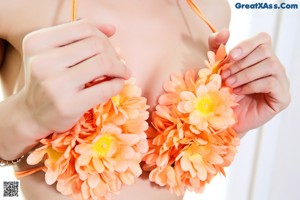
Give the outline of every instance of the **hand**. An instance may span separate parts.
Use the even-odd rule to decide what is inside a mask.
[[[290,101],[289,82],[284,68],[274,53],[271,46],[271,39],[269,35],[265,33],[261,33],[253,37],[240,43],[230,51],[229,55],[234,64],[226,70],[221,73],[222,77],[225,81],[225,84],[234,89],[233,92],[239,96],[239,106],[236,107],[235,111],[237,115],[238,121],[234,128],[238,133],[242,134],[250,130],[258,127],[265,123],[282,110],[287,107]]]
[[[60,132],[65,131],[72,127],[85,111],[107,100],[118,93],[122,87],[124,80],[129,78],[130,72],[121,60],[115,50],[109,42],[108,37],[112,36],[115,32],[115,28],[109,25],[95,26],[84,20],[78,21],[44,29],[31,33],[24,38],[23,43],[23,54],[25,70],[25,87],[23,91],[24,102],[33,119],[43,131],[37,137],[42,138],[55,131]],[[89,82],[102,77],[111,77],[108,79],[101,81],[90,87],[85,87]]]

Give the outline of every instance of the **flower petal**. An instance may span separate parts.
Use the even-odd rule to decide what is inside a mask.
[[[132,174],[128,172],[123,172],[125,173],[121,173],[119,176],[123,183],[128,185],[133,184],[135,179],[133,175]]]
[[[105,169],[105,168],[101,160],[97,158],[93,158],[92,161],[96,171],[99,173],[102,173]]]
[[[228,125],[226,121],[226,118],[218,116],[212,116],[214,117],[210,117],[208,120],[208,122],[214,129],[219,130],[224,130],[228,128]]]
[[[99,184],[100,179],[98,174],[96,173],[91,174],[88,178],[87,181],[87,182],[89,186],[89,187],[94,188]]]
[[[186,157],[188,156],[183,156],[180,160],[180,165],[183,171],[189,171],[192,167],[190,160]]]
[[[140,136],[136,134],[121,134],[117,136],[119,137],[118,138],[124,143],[131,146],[138,143],[140,139]]]
[[[91,156],[89,155],[80,155],[77,160],[77,164],[80,166],[84,166],[88,165],[91,160]]]
[[[197,125],[201,123],[202,125],[201,121],[202,123],[202,119],[201,119],[202,117],[200,113],[201,112],[196,111],[192,111],[194,112],[190,113],[189,118],[189,122],[193,125]]]
[[[201,85],[197,87],[196,92],[198,98],[204,96],[206,93],[207,95],[208,90],[206,86],[202,85]]]
[[[45,174],[45,180],[48,185],[52,185],[57,180],[59,173],[58,169],[54,169],[56,170],[47,170]]]
[[[90,195],[90,193],[88,185],[86,181],[84,181],[81,186],[81,193],[84,199],[89,199]]]
[[[184,91],[180,93],[180,99],[183,101],[192,101],[196,99],[196,98],[194,94],[195,93],[193,93],[189,91]]]
[[[30,165],[34,165],[39,163],[43,158],[46,152],[46,150],[41,150],[39,151],[35,151],[30,154],[27,158],[27,163]]]
[[[170,105],[178,103],[178,99],[179,101],[178,95],[177,95],[173,93],[168,93],[161,95],[159,98],[159,104],[162,105]]]

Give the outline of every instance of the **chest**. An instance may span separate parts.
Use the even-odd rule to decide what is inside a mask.
[[[188,68],[195,67],[201,67],[207,51],[207,39],[210,32],[206,26],[197,18],[184,1],[158,0],[147,0],[143,1],[137,0],[124,1],[86,0],[78,0],[78,18],[85,18],[92,22],[113,24],[116,28],[116,34],[110,38],[111,43],[120,50],[121,57],[123,57],[132,72],[132,76],[136,78],[138,84],[142,89],[144,94],[148,99],[149,105],[154,105],[158,96],[162,91],[163,82],[167,80],[171,73],[184,71]],[[34,0],[29,0],[28,5],[36,5],[31,8],[20,2],[27,9],[27,13],[19,11],[23,17],[17,19],[11,24],[20,24],[18,27],[12,26],[9,41],[22,56],[22,40],[26,34],[38,29],[55,25],[69,22],[71,18],[71,1],[53,0],[38,1]],[[20,80],[18,88],[22,87],[24,82]],[[21,72],[18,78],[24,76]]]

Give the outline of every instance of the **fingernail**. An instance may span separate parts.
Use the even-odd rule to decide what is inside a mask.
[[[230,53],[231,58],[233,58],[235,60],[239,58],[239,55],[240,57],[242,53],[242,49],[240,48],[236,48],[238,49],[233,49]]]
[[[232,86],[236,81],[236,77],[232,76],[234,77],[231,77],[226,80],[226,84],[229,86]]]
[[[216,37],[219,33],[220,32],[216,32],[211,35],[214,37]]]
[[[226,71],[222,71],[221,75],[223,79],[224,79],[228,78],[231,74],[231,71],[228,69],[224,70]]]

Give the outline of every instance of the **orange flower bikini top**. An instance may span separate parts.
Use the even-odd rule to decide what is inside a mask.
[[[223,168],[229,166],[233,160],[239,140],[235,131],[231,127],[237,122],[232,108],[237,105],[234,100],[231,88],[225,87],[219,72],[230,65],[225,48],[222,44],[216,53],[208,51],[207,67],[198,71],[190,70],[183,74],[174,74],[167,80],[163,86],[165,93],[160,96],[155,110],[152,115],[152,125],[155,131],[147,131],[148,125],[147,120],[149,115],[145,97],[141,97],[141,90],[135,84],[133,79],[128,80],[118,95],[86,112],[78,122],[70,130],[61,133],[55,132],[40,141],[41,146],[30,153],[27,159],[28,165],[35,165],[43,160],[44,166],[16,173],[17,177],[25,176],[41,170],[45,171],[45,182],[50,185],[56,183],[56,188],[62,194],[70,197],[74,200],[102,200],[110,199],[112,194],[117,194],[121,190],[123,185],[133,184],[136,178],[141,175],[142,170],[150,171],[149,179],[160,186],[165,187],[178,195],[182,195],[186,189],[197,192],[202,192],[206,184],[219,173],[226,175]],[[215,32],[214,28],[205,18],[192,0],[186,0],[196,14]],[[76,0],[73,0],[73,12],[72,19],[76,20]]]

